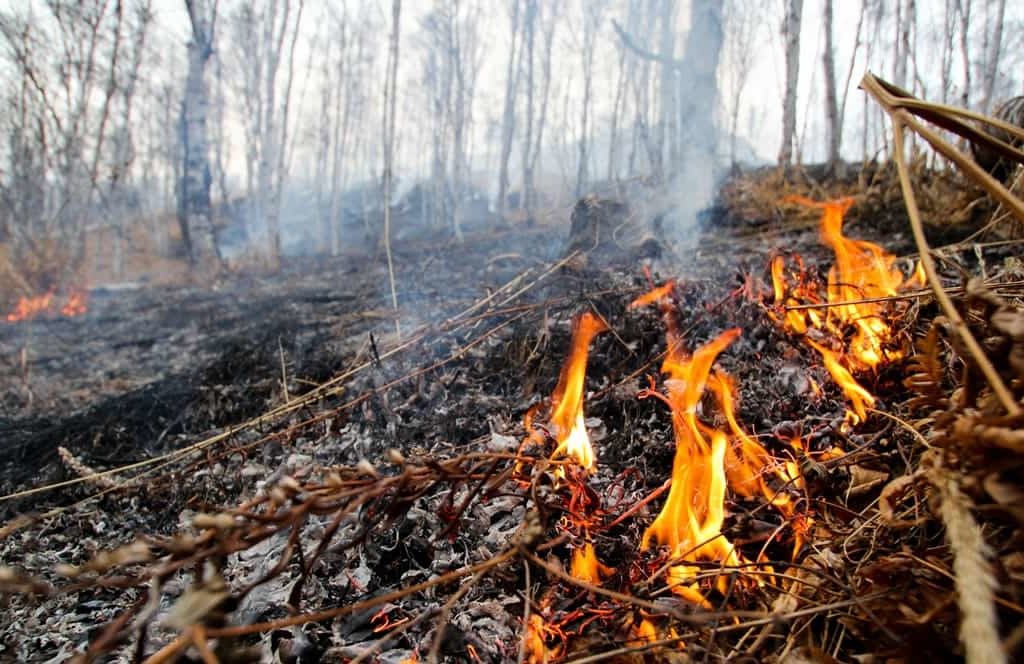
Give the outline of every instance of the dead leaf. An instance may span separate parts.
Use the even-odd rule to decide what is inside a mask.
[[[847,497],[857,497],[865,494],[882,484],[890,476],[887,472],[868,469],[858,465],[849,466],[850,476],[850,485],[847,491]]]

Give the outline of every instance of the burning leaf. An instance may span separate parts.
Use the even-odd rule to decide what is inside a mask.
[[[608,329],[606,324],[592,312],[586,312],[575,321],[571,350],[561,372],[559,381],[552,396],[552,414],[550,418],[558,445],[553,457],[566,456],[571,458],[583,469],[592,470],[596,465],[594,452],[585,426],[583,410],[583,391],[586,366],[590,343],[596,335]]]

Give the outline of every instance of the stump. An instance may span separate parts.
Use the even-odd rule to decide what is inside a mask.
[[[651,233],[651,224],[637,218],[625,203],[611,199],[594,196],[589,196],[578,200],[571,215],[571,224],[564,256],[577,252],[577,256],[572,261],[573,267],[582,268],[596,259],[603,263],[633,262],[641,258],[658,256],[661,252],[661,244]]]

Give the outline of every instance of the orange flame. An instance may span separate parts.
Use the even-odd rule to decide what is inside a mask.
[[[587,542],[580,548],[574,549],[570,565],[570,572],[573,577],[585,582],[595,585],[600,585],[604,578],[612,574],[613,569],[604,565],[597,559],[593,543]]]
[[[564,649],[562,645],[558,645],[548,648],[547,641],[549,637],[555,638],[561,644],[565,635],[558,629],[546,623],[543,617],[535,613],[530,615],[523,641],[523,648],[527,664],[546,664],[560,657]]]
[[[790,331],[802,335],[811,327],[821,330],[838,340],[849,338],[845,352],[833,351],[808,338],[808,343],[822,354],[824,364],[851,404],[852,412],[848,412],[847,421],[854,425],[866,417],[866,409],[874,404],[873,396],[855,380],[854,372],[877,369],[882,364],[900,359],[904,352],[893,344],[892,329],[885,317],[887,311],[884,299],[895,295],[906,288],[922,286],[925,282],[923,270],[919,262],[911,277],[905,278],[895,264],[896,258],[874,243],[846,238],[842,233],[843,216],[853,204],[853,198],[818,202],[801,197],[790,197],[789,201],[822,210],[820,230],[822,241],[834,250],[835,262],[829,271],[824,300],[814,283],[800,266],[795,275],[787,275],[783,258],[777,256],[770,265],[776,305],[790,307],[800,304],[831,304],[821,313],[815,309],[787,309],[784,314],[773,312],[772,317]]]
[[[592,470],[596,465],[594,452],[584,423],[583,406],[583,391],[586,366],[590,343],[596,335],[608,329],[607,325],[591,312],[586,312],[575,321],[571,351],[561,371],[560,378],[552,397],[552,414],[550,418],[558,445],[553,456],[568,456],[585,470]]]
[[[721,528],[724,521],[727,482],[725,464],[729,441],[724,432],[712,429],[697,421],[696,408],[707,384],[712,365],[717,356],[740,335],[740,329],[730,329],[688,357],[679,347],[671,348],[662,368],[669,376],[666,383],[676,441],[676,452],[673,464],[672,482],[666,502],[661,512],[643,534],[642,546],[647,549],[653,541],[668,547],[674,556],[721,562],[732,567],[743,562],[731,543],[722,535]],[[669,577],[674,590],[693,600],[696,591],[689,587],[694,575],[691,568],[676,566],[670,570]]]
[[[51,291],[43,295],[20,298],[14,308],[6,316],[6,321],[12,323],[32,319],[40,315],[54,311],[56,306],[56,294]],[[72,291],[65,303],[58,311],[62,316],[73,317],[86,313],[87,309],[88,291]]]
[[[14,309],[5,317],[8,322],[16,322],[33,318],[38,315],[49,310],[54,295],[52,291],[43,295],[32,297],[24,297],[20,298]]]
[[[63,316],[70,317],[81,315],[87,312],[88,291],[73,291],[69,296],[68,300],[60,310],[60,312]]]

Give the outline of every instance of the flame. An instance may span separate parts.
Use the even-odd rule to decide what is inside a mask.
[[[51,291],[42,295],[20,298],[13,309],[6,316],[6,320],[11,323],[32,319],[38,316],[55,311],[66,317],[73,317],[86,313],[87,309],[88,292],[84,290],[77,290],[71,292],[67,300],[59,309],[55,309],[57,304],[55,291]]]
[[[7,322],[16,322],[33,318],[38,315],[49,310],[54,294],[50,292],[43,295],[32,297],[24,297],[20,298],[16,306],[6,317]]]
[[[775,304],[786,308],[769,313],[771,317],[793,333],[804,335],[812,328],[822,331],[835,340],[848,340],[842,352],[831,350],[821,343],[808,338],[807,342],[821,354],[826,367],[851,404],[846,422],[855,424],[865,419],[867,408],[874,404],[874,398],[854,377],[854,373],[875,370],[883,364],[900,359],[904,352],[893,343],[892,328],[886,320],[887,304],[885,300],[908,288],[919,287],[926,282],[920,261],[907,279],[896,266],[896,258],[874,243],[846,238],[842,233],[844,215],[854,203],[851,198],[822,202],[817,202],[801,197],[790,197],[789,201],[822,210],[820,232],[821,240],[833,250],[835,261],[828,274],[824,298],[814,279],[810,278],[797,257],[797,270],[787,273],[785,261],[781,256],[774,258],[770,265]],[[796,304],[826,304],[823,314],[816,308],[792,309]]]
[[[728,439],[724,432],[712,429],[697,421],[696,408],[706,386],[713,362],[721,352],[739,336],[740,329],[730,329],[688,357],[679,347],[671,348],[662,368],[669,376],[666,383],[676,441],[676,452],[673,464],[671,488],[662,511],[642,535],[642,546],[647,549],[653,541],[668,547],[673,556],[721,562],[730,566],[739,565],[742,561],[732,544],[722,535],[721,528],[724,521],[727,480],[725,467]],[[691,585],[696,570],[678,565],[669,570],[669,578],[674,590],[690,599],[695,599]]]
[[[837,354],[813,340],[807,339],[807,343],[821,354],[826,368],[843,391],[851,405],[852,411],[847,411],[847,421],[852,425],[858,424],[867,418],[867,408],[874,406],[875,400],[872,394],[857,382],[851,373],[842,363]]]
[[[571,559],[570,572],[573,577],[593,585],[600,585],[604,577],[611,575],[614,570],[600,563],[596,556],[596,552],[592,543],[586,542],[583,547],[575,549]]]
[[[553,427],[558,445],[553,456],[566,456],[571,458],[582,468],[589,471],[596,466],[594,451],[585,427],[583,411],[583,391],[586,366],[590,343],[596,335],[608,329],[607,325],[593,313],[587,311],[575,321],[571,350],[561,372],[559,381],[552,396],[552,414],[550,420]]]
[[[63,316],[70,317],[81,315],[87,312],[88,291],[80,290],[82,291],[73,291],[69,296],[68,300],[60,310],[60,312]]]
[[[654,288],[633,300],[628,306],[628,309],[634,309],[643,307],[657,302],[670,295],[675,285],[674,280],[670,280],[661,286]]]
[[[530,615],[526,628],[526,633],[523,640],[524,661],[528,664],[545,664],[558,658],[562,655],[564,648],[561,644],[549,648],[547,644],[548,639],[553,637],[560,644],[564,642],[565,635],[557,628],[547,623],[542,616],[535,613]]]

